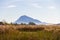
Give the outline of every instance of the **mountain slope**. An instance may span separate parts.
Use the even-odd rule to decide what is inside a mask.
[[[25,15],[24,15],[22,16],[17,20],[16,19],[15,23],[20,24],[20,23],[24,23],[28,24],[29,22],[33,22],[37,24],[43,23],[41,21],[34,19]]]

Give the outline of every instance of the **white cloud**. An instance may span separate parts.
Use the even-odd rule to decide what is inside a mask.
[[[52,6],[48,7],[48,9],[56,9],[56,7],[55,6]]]
[[[32,5],[37,8],[42,8],[42,6],[38,5],[40,4],[35,3],[33,4]]]
[[[9,5],[8,8],[12,8],[16,7],[16,5]]]

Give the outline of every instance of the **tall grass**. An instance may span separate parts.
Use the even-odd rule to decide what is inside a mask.
[[[55,26],[54,27],[50,25],[49,26],[46,26],[45,25],[43,26],[43,25],[39,25],[39,26],[38,25],[2,25],[0,26],[0,40],[60,40],[60,31],[59,30],[58,31],[56,29],[59,29],[59,26]],[[50,31],[46,30],[49,29]],[[36,29],[39,28],[39,30]],[[30,30],[30,31],[27,31],[27,30]],[[22,29],[21,31],[20,29]],[[51,31],[50,29],[52,29]],[[22,30],[24,30],[23,32]],[[32,30],[34,30],[33,32]],[[49,27],[49,28],[48,27]],[[24,28],[25,28],[25,29]],[[53,28],[54,28],[54,29]],[[19,29],[19,30],[18,30]],[[37,31],[36,30],[37,30]],[[53,30],[53,31],[52,31]]]

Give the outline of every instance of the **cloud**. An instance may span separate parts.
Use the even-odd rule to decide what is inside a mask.
[[[56,9],[56,7],[55,6],[52,6],[48,7],[48,9]]]
[[[15,8],[17,6],[15,5],[9,5],[8,8]]]
[[[38,5],[40,4],[35,3],[33,4],[32,5],[37,8],[42,8],[42,6]]]

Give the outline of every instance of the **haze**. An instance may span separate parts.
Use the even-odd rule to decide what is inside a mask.
[[[0,21],[5,20],[8,22],[13,22],[19,18],[19,17],[23,15],[27,15],[28,16],[39,20],[44,22],[51,23],[60,23],[60,0],[0,0]]]

